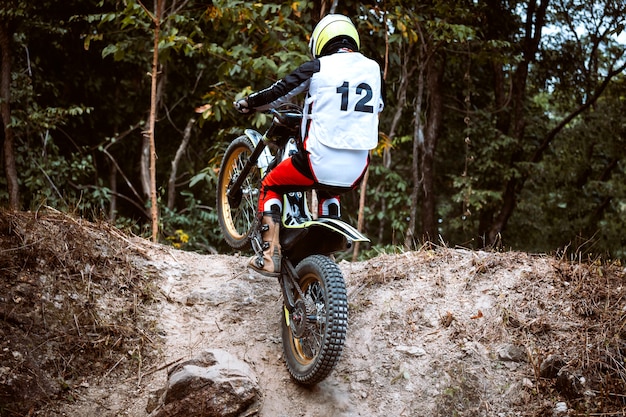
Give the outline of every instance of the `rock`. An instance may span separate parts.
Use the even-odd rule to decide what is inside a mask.
[[[568,408],[567,403],[563,402],[557,402],[555,405],[553,415],[556,416],[567,414],[568,410]]]
[[[146,410],[148,414],[152,413],[156,408],[160,406],[160,402],[162,397],[166,390],[166,388],[161,388],[161,389],[154,391],[150,392],[148,395],[148,399],[146,407]]]
[[[534,383],[528,378],[523,378],[522,381],[522,386],[527,389],[531,389],[534,388]]]
[[[506,344],[501,346],[498,350],[498,359],[501,361],[509,361],[518,363],[526,360],[526,352],[524,348],[511,344]]]
[[[202,305],[211,305],[215,306],[219,305],[221,301],[219,299],[216,295],[209,291],[204,291],[194,290],[187,295],[184,300],[184,304],[187,306]]]
[[[566,363],[564,359],[557,355],[550,355],[540,363],[540,376],[544,378],[556,378],[558,374],[562,367],[564,367]]]
[[[197,357],[176,366],[168,372],[168,380],[165,389],[154,392],[146,410],[150,417],[226,417],[253,416],[258,414],[262,397],[256,376],[247,364],[225,351],[217,349],[211,349],[203,352]],[[159,398],[155,401],[154,397]]]
[[[402,345],[397,347],[397,351],[401,352],[414,356],[418,357],[423,356],[427,353],[426,352],[423,348],[415,346],[406,346]]]
[[[571,368],[568,366],[564,366],[558,372],[555,386],[560,393],[565,397],[569,399],[579,398],[584,395],[586,378],[575,371],[577,370]]]

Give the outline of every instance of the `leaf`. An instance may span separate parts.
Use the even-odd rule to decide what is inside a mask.
[[[206,111],[211,109],[212,105],[210,104],[206,104],[195,108],[195,110],[193,110],[197,113],[203,113]]]
[[[118,45],[112,44],[108,45],[102,50],[102,57],[104,58],[108,56],[109,55],[116,54],[118,49],[117,46]]]
[[[208,176],[205,172],[201,172],[192,177],[189,183],[189,187],[193,187],[198,183],[202,181],[206,181],[208,180]]]

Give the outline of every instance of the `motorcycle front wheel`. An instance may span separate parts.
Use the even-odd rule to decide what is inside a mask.
[[[226,241],[232,248],[239,249],[246,247],[256,226],[257,209],[261,176],[260,172],[257,166],[252,167],[234,198],[229,199],[228,193],[234,182],[241,174],[244,166],[254,150],[254,146],[247,136],[243,135],[231,142],[225,152],[219,171],[217,187],[217,207],[218,221]]]
[[[342,273],[336,263],[326,256],[314,255],[306,258],[297,265],[296,270],[299,278],[298,282],[303,298],[297,290],[294,294],[295,307],[291,313],[283,308],[282,333],[283,349],[288,370],[293,379],[303,385],[314,385],[327,377],[338,363],[342,353],[347,331],[348,309],[346,290]]]

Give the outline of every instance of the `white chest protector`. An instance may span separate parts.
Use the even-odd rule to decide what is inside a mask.
[[[303,138],[313,139],[333,148],[341,149],[370,150],[376,147],[378,138],[378,114],[383,108],[381,89],[380,69],[377,63],[359,53],[347,53],[334,54],[319,58],[320,70],[310,79],[309,93],[304,106],[305,118],[311,120],[307,131],[303,131]],[[303,123],[303,129],[307,128],[307,123]]]
[[[308,96],[305,102],[302,129],[305,149],[310,153],[311,168],[319,182],[330,185],[349,186],[359,178],[367,164],[368,151],[378,146],[378,114],[383,108],[380,69],[377,63],[357,52],[337,53],[319,58],[320,70],[311,77]]]

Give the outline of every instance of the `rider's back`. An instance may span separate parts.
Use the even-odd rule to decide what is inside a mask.
[[[378,114],[382,109],[381,78],[379,64],[357,52],[336,52],[336,53],[318,58],[319,62],[319,70],[312,75],[304,108],[305,118],[310,119],[310,126],[304,125],[303,139],[317,141],[329,147],[337,149],[370,150],[377,146],[378,134]]]

